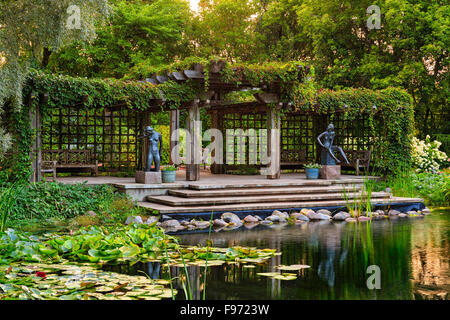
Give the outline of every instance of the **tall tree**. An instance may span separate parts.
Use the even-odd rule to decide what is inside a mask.
[[[196,46],[196,54],[203,56],[210,56],[214,55],[223,57],[230,61],[254,61],[262,47],[261,38],[261,34],[256,31],[259,10],[258,1],[254,0],[200,0],[198,14],[194,17],[193,38],[193,42]]]
[[[391,86],[399,86],[405,88],[413,96],[415,107],[417,123],[422,134],[426,134],[439,125],[438,120],[446,115],[448,120],[449,76],[450,18],[450,7],[447,1],[439,0],[377,0],[381,15],[380,28],[369,28],[367,22],[370,16],[366,11],[373,1],[293,0],[298,3],[297,9],[298,21],[312,45],[310,54],[313,59],[318,79],[323,86],[334,88],[349,86],[362,86],[376,89]]]
[[[61,72],[76,76],[99,77],[112,77],[121,78],[133,68],[139,68],[151,65],[155,66],[171,62],[175,59],[189,55],[189,44],[185,33],[189,31],[189,26],[191,14],[187,0],[175,0],[133,1],[117,0],[112,4],[113,12],[106,24],[99,25],[97,29],[97,38],[89,42],[78,42],[62,49],[50,58],[49,69],[54,72]]]
[[[41,66],[47,62],[48,53],[76,40],[85,40],[92,39],[95,35],[95,22],[108,14],[109,6],[106,0],[60,0],[56,1],[50,0],[1,0],[0,5],[0,121],[6,106],[14,111],[18,110],[22,103],[22,86],[30,64]],[[11,147],[11,136],[0,126],[0,157]]]

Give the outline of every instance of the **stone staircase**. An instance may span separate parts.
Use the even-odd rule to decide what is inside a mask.
[[[363,179],[341,179],[339,180],[317,180],[277,181],[259,182],[219,183],[210,184],[204,183],[195,183],[187,185],[185,189],[168,190],[168,195],[147,196],[146,201],[138,203],[143,207],[158,211],[162,214],[219,212],[254,211],[282,209],[290,209],[344,206],[348,203],[359,202],[363,185]],[[371,204],[388,204],[396,201],[405,202],[422,202],[422,199],[404,198],[394,198],[390,193],[382,192],[372,192],[371,197]],[[346,196],[343,195],[346,190]]]

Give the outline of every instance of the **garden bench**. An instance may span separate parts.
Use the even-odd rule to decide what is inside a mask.
[[[87,169],[93,174],[98,175],[98,160],[95,160],[94,153],[90,150],[42,150],[42,159],[41,170],[48,170],[43,172],[53,172],[53,177],[56,178],[56,169],[62,169],[65,171],[78,171],[83,169]]]
[[[353,167],[356,171],[356,175],[359,175],[360,169],[361,167],[364,168],[365,172],[368,172],[370,161],[371,151],[369,150],[347,150],[343,150],[349,162],[349,166]],[[346,166],[346,165],[341,158],[341,165]]]

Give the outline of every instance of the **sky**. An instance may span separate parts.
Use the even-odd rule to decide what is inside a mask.
[[[192,10],[197,11],[198,7],[199,0],[189,0],[190,2],[190,6]]]

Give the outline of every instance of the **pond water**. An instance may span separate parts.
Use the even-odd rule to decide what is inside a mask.
[[[436,210],[424,218],[399,218],[368,223],[348,223],[312,222],[301,225],[280,225],[266,226],[260,225],[252,229],[241,228],[233,231],[212,232],[210,238],[215,247],[246,246],[276,249],[283,254],[272,258],[265,264],[250,269],[243,264],[208,267],[206,278],[206,299],[337,299],[449,299],[450,284],[449,247],[450,208]],[[275,266],[282,265],[302,264],[312,266],[301,270],[296,280],[277,280],[257,275],[258,272],[276,272]],[[193,299],[202,299],[204,287],[204,267],[193,266],[188,268]],[[149,274],[152,278],[167,277],[167,271],[157,263],[133,266],[127,273],[140,273],[139,269]],[[190,245],[205,244],[208,237],[208,232],[179,235],[180,243]],[[380,269],[381,289],[369,290],[366,283],[372,272],[366,273],[369,265],[377,265]],[[172,267],[171,272],[172,277],[185,274],[180,268]],[[175,285],[179,290],[177,299],[185,299],[180,281]]]

